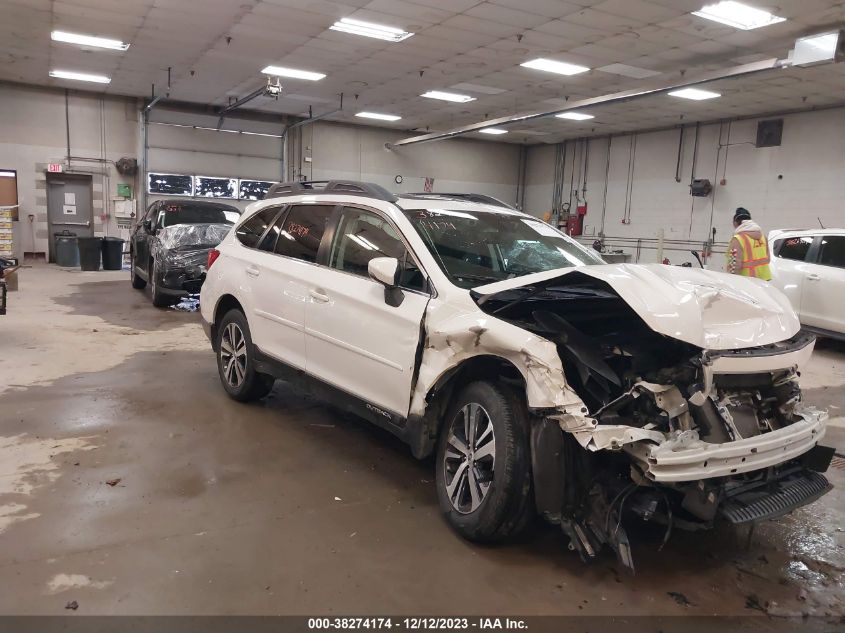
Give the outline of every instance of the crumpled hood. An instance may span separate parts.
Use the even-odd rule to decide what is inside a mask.
[[[218,245],[226,236],[234,224],[220,223],[195,223],[193,224],[178,224],[169,226],[162,229],[155,235],[163,249],[202,248],[210,248]]]
[[[483,297],[515,288],[556,280],[565,283],[567,274],[577,272],[605,282],[656,332],[706,349],[719,350],[738,349],[775,343],[792,337],[800,328],[798,318],[785,296],[771,285],[756,279],[719,272],[658,264],[611,264],[582,266],[535,273],[474,288],[473,295]]]

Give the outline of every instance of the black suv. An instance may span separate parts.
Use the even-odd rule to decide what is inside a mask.
[[[184,295],[199,293],[205,274],[208,251],[220,243],[239,217],[240,211],[232,205],[195,200],[179,201],[163,201],[153,202],[137,223],[130,237],[131,269],[131,281],[133,288],[142,289],[150,282],[152,301],[155,306],[166,306]]]

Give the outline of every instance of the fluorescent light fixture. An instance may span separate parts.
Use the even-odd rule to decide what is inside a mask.
[[[585,72],[591,69],[587,67],[543,58],[539,58],[520,64],[520,66],[533,69],[565,75],[569,76]]]
[[[731,0],[727,0],[704,6],[699,11],[695,11],[691,14],[743,30],[750,30],[786,21],[785,18],[774,15],[770,12]]]
[[[467,95],[433,90],[434,91],[429,91],[421,95],[423,97],[459,103],[466,103],[475,100],[475,98]]]
[[[589,120],[594,118],[594,115],[573,111],[554,115],[558,118],[579,121]]]
[[[840,42],[845,41],[845,31],[840,30],[835,32],[824,33],[803,37],[796,40],[791,56],[792,64],[798,66],[807,66],[822,63],[840,61],[841,57],[845,56],[845,47],[840,46]]]
[[[694,88],[685,88],[667,93],[670,96],[699,101],[721,97],[720,93]]]
[[[51,39],[54,41],[81,45],[85,46],[124,51],[128,49],[130,45],[121,41],[117,40],[86,35],[72,33],[56,30],[51,32]]]
[[[313,81],[321,80],[327,76],[322,73],[315,72],[270,65],[264,68],[261,72],[268,75]]]
[[[111,80],[108,76],[84,73],[71,71],[57,70],[51,70],[48,75],[53,78],[74,80],[108,84]]]
[[[12,171],[0,171],[0,177],[16,178],[16,172]]]
[[[330,30],[340,31],[348,33],[387,41],[396,42],[402,41],[415,34],[398,28],[347,18],[343,18],[331,25]]]
[[[488,134],[493,135],[499,135],[508,133],[508,130],[503,129],[499,128],[489,127],[491,128],[484,128],[479,130],[480,133]]]
[[[401,119],[401,116],[396,115],[386,114],[371,112],[363,111],[365,112],[360,112],[355,115],[357,117],[380,120],[389,121],[396,121]]]

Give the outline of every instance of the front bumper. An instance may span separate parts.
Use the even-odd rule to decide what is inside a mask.
[[[753,471],[784,463],[809,451],[823,438],[826,428],[827,412],[807,408],[799,413],[803,419],[781,429],[756,436],[720,444],[714,444],[701,441],[695,431],[682,432],[658,445],[641,442],[625,445],[623,449],[633,457],[643,469],[646,478],[654,482],[674,483],[726,476]]]

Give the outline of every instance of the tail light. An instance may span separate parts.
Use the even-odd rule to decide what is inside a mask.
[[[209,250],[208,254],[207,265],[207,270],[211,268],[212,264],[217,260],[221,252],[215,248]]]

